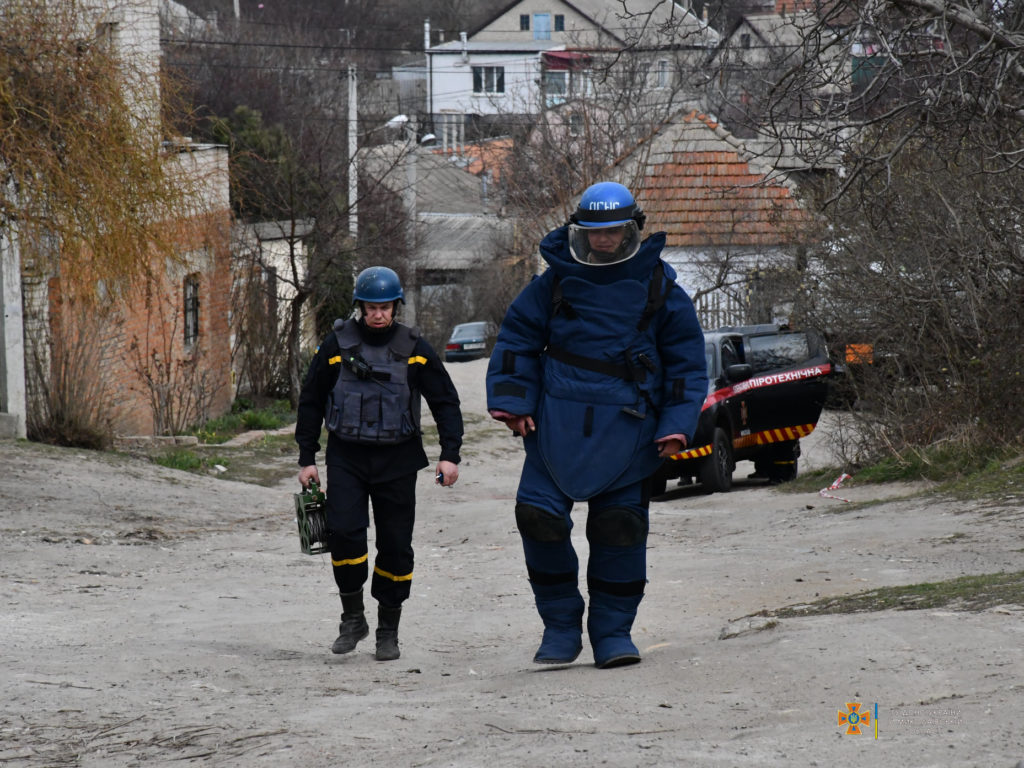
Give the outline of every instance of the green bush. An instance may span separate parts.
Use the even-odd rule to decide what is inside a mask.
[[[254,404],[251,399],[244,397],[239,397],[232,403],[231,412],[233,414],[238,414],[252,409]]]
[[[279,414],[271,410],[265,410],[251,411],[242,414],[242,423],[249,429],[261,429],[265,430],[276,429],[289,422]]]

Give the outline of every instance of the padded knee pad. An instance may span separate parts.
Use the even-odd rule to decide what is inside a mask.
[[[564,517],[556,515],[534,506],[521,503],[516,505],[515,513],[518,530],[522,536],[538,542],[550,543],[563,541],[569,539],[570,531],[568,520]]]
[[[648,522],[644,516],[634,510],[623,507],[609,507],[590,512],[587,523],[587,539],[599,545],[629,547],[644,543],[648,533]]]

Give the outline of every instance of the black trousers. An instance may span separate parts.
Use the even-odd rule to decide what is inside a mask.
[[[340,466],[327,465],[327,521],[334,577],[341,593],[351,593],[363,588],[368,576],[368,543],[369,511],[372,505],[376,550],[370,594],[382,605],[396,608],[409,597],[412,579],[414,556],[412,538],[415,516],[415,491],[417,476],[415,472],[382,482],[369,481]]]

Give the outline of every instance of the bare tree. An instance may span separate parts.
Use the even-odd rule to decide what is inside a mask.
[[[190,76],[200,119],[193,129],[232,148],[232,200],[237,216],[245,222],[276,221],[285,234],[308,221],[314,225],[303,249],[293,247],[285,263],[276,269],[277,301],[285,308],[283,355],[273,367],[285,372],[287,395],[296,405],[303,375],[304,318],[315,315],[318,334],[326,333],[333,318],[349,312],[351,275],[361,264],[398,262],[407,251],[399,235],[406,229],[402,209],[386,202],[391,193],[375,184],[361,184],[354,200],[348,193],[358,172],[358,155],[350,154],[349,98],[349,66],[355,64],[362,80],[373,77],[380,46],[362,38],[370,8],[363,3],[352,3],[335,11],[329,26],[320,18],[328,9],[314,6],[287,20],[273,16],[224,25],[217,37],[182,41],[172,50],[171,67]],[[359,146],[384,138],[371,118],[369,130],[357,131]],[[353,236],[352,221],[358,209],[358,236]],[[389,10],[377,7],[374,17]],[[387,258],[373,262],[376,253]],[[387,216],[373,214],[387,209]]]
[[[1019,439],[1024,426],[1014,399],[1021,366],[1011,350],[1024,325],[1020,298],[1024,289],[1024,264],[1018,223],[1023,213],[1020,157],[1024,71],[1017,60],[1024,33],[1019,5],[963,4],[932,0],[817,2],[804,12],[772,22],[788,28],[768,51],[744,52],[738,44],[719,53],[712,100],[751,136],[770,137],[773,157],[804,168],[839,171],[804,175],[806,199],[820,212],[819,246],[806,252],[806,316],[830,334],[840,353],[849,346],[857,397],[871,409],[864,424],[872,455],[950,441],[969,453]]]
[[[180,263],[181,221],[203,214],[202,180],[189,178],[177,146],[166,141],[171,135],[161,121],[171,93],[159,80],[154,57],[127,55],[118,46],[117,24],[105,21],[96,8],[75,2],[52,3],[41,0],[7,0],[0,7],[0,230],[18,251],[25,280],[30,435],[40,439],[77,440],[76,435],[109,434],[114,415],[102,366],[112,353],[110,306],[159,278],[160,265]]]

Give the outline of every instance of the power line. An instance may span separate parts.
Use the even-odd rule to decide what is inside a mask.
[[[316,67],[305,67],[257,65],[241,65],[230,63],[197,62],[197,63],[184,62],[175,64],[174,66],[193,70],[206,68],[224,70],[264,71],[282,73],[293,73],[320,72],[341,75],[346,73],[346,68]],[[434,91],[433,95],[435,99],[472,98],[502,100],[505,95],[512,92],[498,93],[480,92],[474,91],[471,87],[452,90],[442,90]],[[513,70],[513,74],[532,74],[536,71],[530,69]],[[384,70],[362,69],[364,71],[387,73],[391,70]],[[464,72],[464,70],[449,70],[453,72]],[[470,77],[469,72],[464,73]]]

